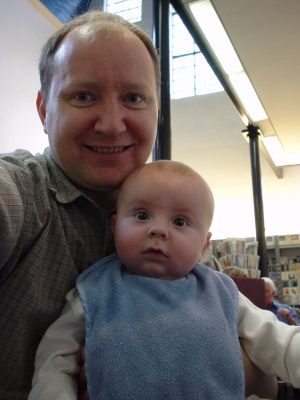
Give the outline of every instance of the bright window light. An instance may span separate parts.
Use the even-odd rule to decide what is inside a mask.
[[[196,55],[196,95],[202,95],[210,93],[214,93],[224,91],[223,87],[220,83],[213,71],[207,62],[205,58],[202,53]]]
[[[275,165],[278,166],[290,165],[290,163],[287,156],[284,151],[282,146],[277,136],[275,135],[271,135],[273,136],[267,136],[263,138],[263,143],[271,157]]]
[[[172,79],[171,88],[171,98],[176,99],[224,91],[224,89],[191,36],[188,30],[178,15],[173,10],[172,15],[172,24],[171,49],[172,58],[171,59],[171,75]]]
[[[195,82],[194,78],[195,72],[195,59],[194,55],[188,54],[190,55],[181,56],[173,59],[173,83],[172,87],[173,97],[175,99],[186,97],[190,97],[195,95]]]
[[[223,26],[209,0],[204,0],[202,1],[198,1],[190,4],[190,8],[196,19],[198,24],[209,43],[213,51],[217,57],[227,75],[229,75],[244,70],[229,39]]]
[[[107,0],[106,5],[106,10],[109,12],[120,15],[121,16],[127,20],[133,23],[141,21],[142,17],[142,0]]]
[[[199,28],[205,37],[212,51],[215,55],[225,73],[229,79],[233,88],[240,99],[249,115],[253,121],[260,121],[268,118],[253,87],[243,68],[241,63],[214,8],[209,0],[201,0],[190,3],[188,4],[199,26]]]
[[[171,39],[172,47],[172,56],[175,57],[196,52],[199,52],[199,48],[196,45],[192,37],[180,18],[177,13],[172,12],[172,29],[171,33],[172,35]]]

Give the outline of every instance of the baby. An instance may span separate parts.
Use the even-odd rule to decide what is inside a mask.
[[[112,228],[115,238],[116,254],[103,259],[86,270],[78,277],[76,288],[68,293],[66,305],[59,319],[49,328],[39,346],[36,358],[36,366],[30,400],[77,399],[76,373],[80,370],[76,362],[76,353],[85,339],[86,345],[86,368],[90,399],[123,400],[244,399],[244,372],[239,342],[239,336],[251,361],[262,370],[300,387],[300,327],[290,327],[279,322],[272,313],[259,309],[240,293],[230,277],[212,270],[197,262],[210,244],[211,234],[209,230],[213,218],[214,202],[210,188],[201,176],[184,164],[172,161],[157,161],[138,168],[127,177],[120,190],[115,214],[112,219]]]

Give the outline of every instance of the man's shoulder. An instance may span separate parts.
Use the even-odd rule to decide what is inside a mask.
[[[26,150],[17,150],[11,153],[5,153],[0,155],[0,165],[2,169],[3,169],[12,175],[21,174],[35,173],[37,170],[40,173],[45,172],[47,167],[47,162],[46,153],[33,155],[33,154]]]

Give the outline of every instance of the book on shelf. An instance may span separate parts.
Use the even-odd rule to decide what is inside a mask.
[[[270,246],[275,246],[275,240],[274,236],[266,236],[266,245],[272,247]]]
[[[261,274],[261,271],[258,269],[247,269],[248,276],[251,278],[260,278]]]
[[[291,234],[287,235],[278,235],[278,241],[279,245],[300,245],[300,234]]]
[[[290,263],[289,266],[289,271],[300,271],[300,263]]]
[[[292,305],[295,304],[299,305],[300,301],[300,263],[293,263],[289,264],[286,264],[286,269],[278,271],[270,271],[268,275],[274,281],[276,289],[276,294],[278,297],[280,302]]]
[[[258,242],[253,238],[227,238],[219,243],[219,249],[221,256],[219,260],[221,264],[224,268],[231,266],[241,268],[247,270],[248,276],[255,277],[260,277],[260,270],[258,270],[259,262],[260,258],[257,253],[258,247]]]
[[[279,245],[285,245],[286,243],[286,236],[284,235],[279,235],[278,237],[278,241]]]
[[[296,245],[300,244],[300,235],[298,234],[295,234],[291,235],[286,235],[285,238],[286,245]]]

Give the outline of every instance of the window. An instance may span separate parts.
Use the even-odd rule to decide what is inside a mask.
[[[198,95],[202,95],[210,93],[219,92],[224,90],[207,62],[185,26],[175,11],[171,8],[171,16],[170,49],[171,53],[170,66],[171,90],[171,98],[176,99]],[[126,19],[133,23],[141,21],[142,17],[142,0],[106,0],[106,10],[122,16]]]
[[[172,9],[171,38],[171,82],[171,97],[174,99],[223,91],[224,90],[201,52],[178,15]]]
[[[109,12],[120,15],[121,16],[127,20],[133,23],[141,21],[142,17],[142,0],[107,0],[106,3],[106,10]]]

